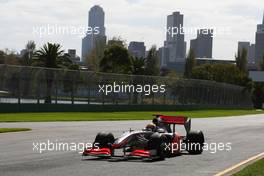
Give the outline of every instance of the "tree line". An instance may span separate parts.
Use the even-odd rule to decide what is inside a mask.
[[[98,72],[113,73],[122,74],[141,75],[145,75],[158,76],[160,73],[160,68],[159,63],[158,52],[156,46],[152,46],[145,58],[140,58],[132,56],[129,52],[125,43],[121,38],[114,37],[111,41],[110,39],[106,45],[101,42],[97,42],[94,48],[89,55],[86,56],[85,60],[88,70]]]
[[[186,63],[185,68],[184,77],[190,79],[198,79],[207,80],[226,83],[237,85],[245,87],[245,90],[251,92],[254,105],[257,108],[262,108],[264,101],[264,83],[254,82],[250,79],[247,66],[248,60],[247,62],[247,57],[248,53],[247,49],[243,48],[242,51],[238,51],[235,57],[235,64],[211,64],[197,65],[195,53],[193,50],[190,50],[188,55],[186,59]],[[260,70],[264,72],[264,54],[263,57],[259,64],[260,66]]]

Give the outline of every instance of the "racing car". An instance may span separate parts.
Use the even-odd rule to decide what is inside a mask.
[[[205,140],[204,135],[202,131],[191,131],[191,119],[187,117],[179,116],[153,115],[155,116],[151,124],[148,124],[145,129],[137,131],[130,130],[126,132],[118,138],[115,138],[112,133],[106,133],[102,132],[98,133],[95,139],[93,148],[85,149],[83,153],[83,157],[89,157],[108,158],[121,157],[125,159],[134,159],[159,160],[163,160],[168,157],[179,155],[186,151],[190,154],[202,154]],[[186,132],[185,136],[176,131],[176,125],[183,125]],[[114,152],[118,150],[122,150],[122,155],[117,156]]]

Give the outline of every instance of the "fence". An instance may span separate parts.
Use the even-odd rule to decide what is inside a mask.
[[[74,71],[63,69],[52,69],[31,67],[27,67],[4,65],[0,65],[0,103],[5,104],[64,104],[87,105],[195,105],[203,105],[227,107],[252,107],[251,96],[243,87],[233,85],[202,80],[193,80],[179,79],[164,77],[142,76],[111,74],[80,71]],[[166,92],[149,93],[137,91],[129,91],[109,92],[106,96],[105,92],[100,91],[100,86],[105,85],[114,85],[114,84],[122,86],[130,85],[129,89],[133,89],[138,85],[149,85],[148,89],[155,86],[165,85]]]

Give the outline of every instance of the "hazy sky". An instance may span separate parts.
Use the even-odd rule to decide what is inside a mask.
[[[197,1],[191,0],[93,0],[6,0],[0,0],[0,12],[1,16],[0,21],[1,25],[0,30],[0,49],[8,48],[19,51],[23,48],[28,40],[35,40],[38,47],[42,46],[47,41],[59,43],[63,45],[65,50],[72,48],[77,49],[79,56],[81,49],[81,39],[79,35],[70,34],[50,35],[45,35],[41,37],[36,34],[37,27],[46,26],[65,26],[86,27],[88,22],[88,11],[94,5],[99,5],[103,7],[106,14],[106,31],[108,38],[115,36],[120,36],[128,42],[132,41],[145,41],[147,48],[156,43],[158,47],[162,46],[165,39],[166,16],[170,14],[174,11],[179,11],[184,14],[184,27],[217,27],[215,28],[227,27],[231,29],[231,35],[217,35],[214,39],[213,57],[220,59],[233,59],[237,48],[237,41],[246,41],[255,42],[255,37],[256,25],[262,22],[264,4],[264,0],[201,0]],[[196,38],[194,34],[192,35],[187,35],[185,40],[189,43],[190,39]]]

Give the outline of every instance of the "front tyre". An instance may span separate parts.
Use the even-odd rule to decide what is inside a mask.
[[[106,133],[100,132],[102,133],[98,133],[95,139],[94,144],[98,144],[98,147],[101,148],[109,148],[109,145],[113,144],[115,140],[114,135],[111,133]]]
[[[165,145],[164,147],[165,139],[166,137],[158,133],[155,133],[151,135],[149,140],[148,143],[148,149],[151,150],[156,150],[157,154],[157,156],[158,156],[160,160],[164,160],[165,158],[165,150],[164,152]]]

